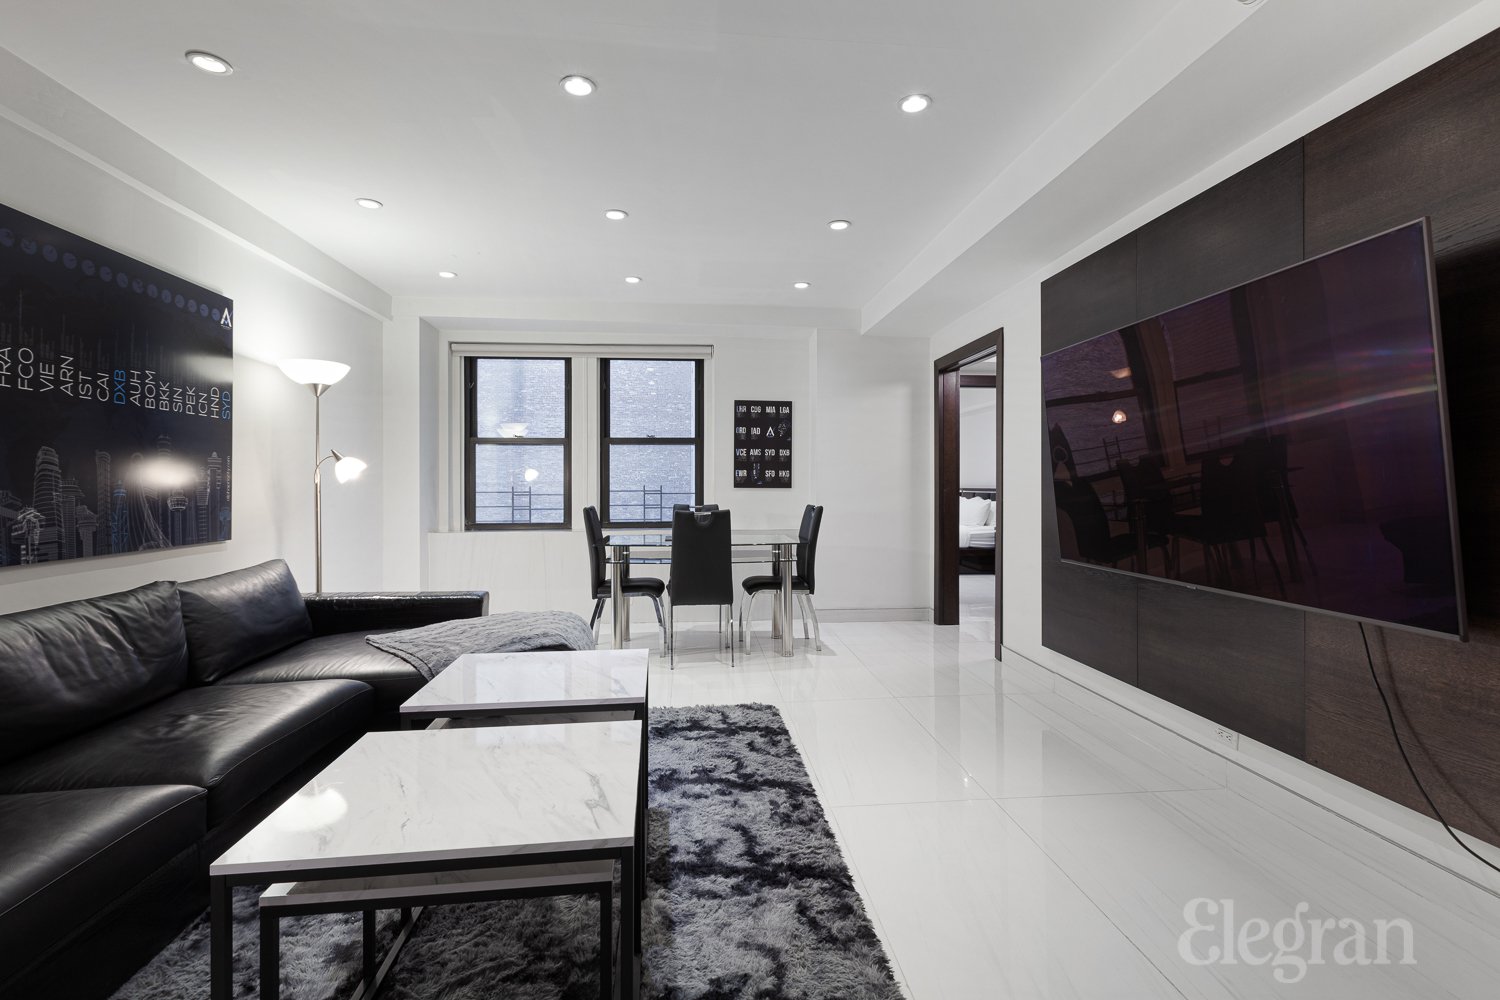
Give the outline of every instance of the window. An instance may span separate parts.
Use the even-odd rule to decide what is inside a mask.
[[[502,358],[476,357],[465,361],[467,464],[465,527],[476,529],[564,528],[570,527],[571,453],[570,361],[565,358]]]
[[[703,364],[702,360],[602,359],[600,363],[601,446],[600,455],[602,509],[605,522],[612,525],[668,525],[673,503],[701,504],[703,477]]]

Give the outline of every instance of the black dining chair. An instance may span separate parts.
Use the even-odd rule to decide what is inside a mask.
[[[596,601],[589,624],[597,642],[597,627],[604,605],[612,596],[612,587],[607,570],[606,550],[600,517],[595,506],[586,506],[583,511],[585,528],[589,549],[591,573],[591,591]],[[662,601],[667,585],[665,581],[651,577],[630,578],[627,565],[622,589],[626,602],[634,597],[646,597],[652,602],[662,633],[664,645],[668,644],[668,636]]]
[[[733,618],[734,589],[730,511],[688,511],[674,511],[671,541],[671,571],[667,589],[669,597],[668,616],[668,645],[672,666],[675,670],[675,610],[681,607],[714,605],[718,608],[721,636],[727,607],[728,612],[731,666],[734,666]]]
[[[810,620],[816,649],[822,651],[820,626],[812,600],[815,589],[815,570],[818,539],[824,507],[809,504],[805,508],[800,529],[792,582],[794,598],[802,612],[804,639],[809,639],[808,626]],[[778,566],[773,564],[773,574],[747,577],[742,584],[745,594],[741,607],[740,631],[748,649],[749,633],[748,626],[754,598],[761,593],[771,593],[776,600],[782,584]],[[783,621],[782,628],[792,628],[792,621]]]
[[[689,504],[679,503],[672,506],[673,513],[681,511],[716,511],[720,510],[720,506],[716,504],[693,505]]]

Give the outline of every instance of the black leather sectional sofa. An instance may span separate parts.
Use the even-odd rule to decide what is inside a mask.
[[[285,563],[275,562],[179,585],[162,581],[119,594],[0,616],[0,961],[0,997],[85,999],[106,996],[205,907],[208,863],[360,734],[394,724],[396,707],[424,682],[412,666],[365,643],[367,634],[487,614],[487,593],[301,595]]]

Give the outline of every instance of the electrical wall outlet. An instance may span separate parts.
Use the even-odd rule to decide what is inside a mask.
[[[1231,749],[1237,749],[1238,741],[1238,735],[1232,731],[1226,728],[1218,727],[1215,731],[1216,738],[1227,747]]]

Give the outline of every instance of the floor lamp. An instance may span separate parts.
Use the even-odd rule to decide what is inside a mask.
[[[366,463],[355,457],[343,455],[332,449],[325,455],[321,447],[321,396],[350,372],[349,365],[332,361],[309,359],[288,359],[277,363],[282,372],[293,381],[308,386],[315,396],[314,467],[313,480],[314,488],[316,592],[323,593],[321,482],[322,465],[333,460],[335,477],[341,484],[357,478],[366,467]]]

